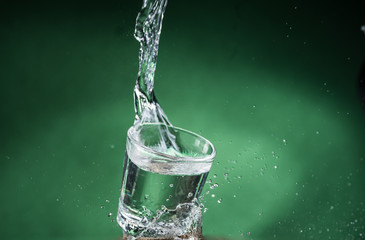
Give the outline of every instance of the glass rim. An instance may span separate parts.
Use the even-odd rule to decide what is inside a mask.
[[[130,141],[134,144],[140,147],[146,151],[148,152],[164,158],[165,161],[184,162],[212,162],[214,159],[216,155],[216,151],[214,146],[209,140],[198,134],[188,130],[179,127],[171,126],[168,125],[163,123],[145,123],[139,126],[154,125],[164,125],[167,127],[171,128],[187,133],[205,141],[212,149],[212,153],[208,154],[205,156],[193,157],[187,156],[183,157],[170,155],[166,153],[162,153],[142,144],[135,139],[133,138],[131,133],[136,126],[132,126],[128,129],[127,136]]]

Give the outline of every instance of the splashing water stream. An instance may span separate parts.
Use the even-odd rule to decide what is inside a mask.
[[[156,68],[159,43],[165,9],[167,4],[167,0],[144,0],[142,8],[137,17],[134,37],[140,42],[139,63],[139,69],[136,84],[134,89],[135,117],[135,126],[141,125],[145,123],[163,123],[160,128],[160,143],[157,149],[165,151],[170,147],[178,151],[178,147],[175,141],[175,136],[166,126],[172,126],[156,98],[154,91],[154,77]]]
[[[201,210],[197,201],[209,171],[212,162],[203,163],[185,162],[178,160],[183,167],[178,171],[173,171],[179,164],[173,161],[161,161],[161,156],[153,160],[151,153],[143,155],[144,148],[137,149],[139,144],[145,146],[157,152],[176,157],[195,157],[194,152],[186,152],[186,148],[180,141],[179,132],[172,126],[157,100],[154,91],[154,78],[156,67],[159,43],[164,13],[168,0],[144,0],[142,8],[137,17],[134,37],[140,42],[139,61],[139,70],[134,91],[135,117],[134,126],[130,129],[127,141],[127,149],[124,164],[123,182],[117,220],[125,232],[134,239],[140,237],[152,237],[169,236],[175,238],[198,231],[201,215]],[[145,134],[146,125],[156,122],[157,134]],[[149,142],[154,136],[153,144],[146,144],[144,137],[148,137]],[[202,151],[207,157],[208,146]],[[205,140],[200,139],[197,144]]]

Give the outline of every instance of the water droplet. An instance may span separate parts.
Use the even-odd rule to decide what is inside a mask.
[[[172,188],[174,185],[173,184],[170,184],[168,185]]]
[[[113,215],[110,211],[110,213],[108,213],[108,217],[111,217]]]
[[[276,169],[279,167],[276,165],[273,167]]]
[[[224,177],[226,181],[228,178],[229,173],[228,175],[228,173],[224,173]]]
[[[211,197],[214,198],[215,196],[215,194],[212,194]]]
[[[222,199],[217,200],[218,203],[221,203],[222,201]]]

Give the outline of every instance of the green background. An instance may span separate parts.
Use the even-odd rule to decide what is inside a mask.
[[[359,1],[232,1],[216,1],[170,0],[167,6],[161,38],[155,85],[156,95],[173,124],[199,133],[211,140],[218,151],[209,178],[220,187],[211,189],[205,198],[204,234],[232,239],[365,239],[364,173],[365,169],[365,113],[361,106],[358,85],[360,71],[365,57],[365,35],[360,29],[365,23],[364,8]],[[133,37],[134,25],[142,0],[125,1],[71,2],[32,2],[2,3],[0,12],[0,192],[0,239],[116,239],[122,235],[115,220],[117,210],[127,129],[133,124],[134,114],[132,93],[138,69],[138,43]]]

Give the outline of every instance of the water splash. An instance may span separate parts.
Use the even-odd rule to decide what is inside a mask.
[[[157,62],[158,51],[163,19],[167,3],[167,0],[144,0],[141,10],[137,16],[134,36],[140,44],[139,59],[139,69],[135,87],[134,89],[135,119],[134,124],[137,130],[139,126],[145,123],[163,123],[160,128],[160,141],[157,147],[162,150],[166,150],[170,147],[178,151],[179,149],[175,141],[176,137],[173,131],[166,126],[172,126],[163,110],[158,102],[154,92],[154,79]]]
[[[154,77],[156,68],[160,35],[162,27],[162,22],[167,2],[167,0],[144,0],[143,3],[142,8],[137,17],[134,36],[140,42],[139,61],[139,69],[136,83],[134,91],[134,95],[136,118],[135,123],[140,121],[153,122],[168,122],[166,117],[157,101],[154,92]]]

